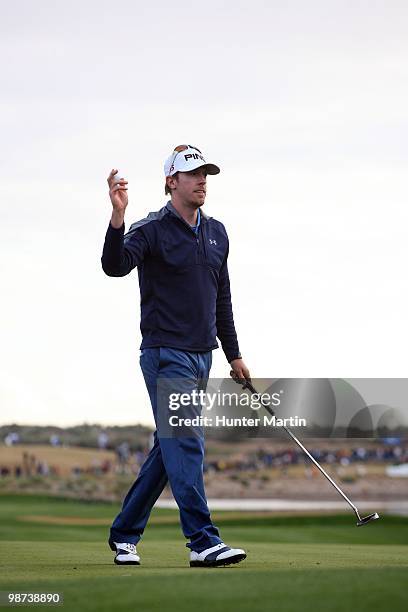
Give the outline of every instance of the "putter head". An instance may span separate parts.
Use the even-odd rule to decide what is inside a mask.
[[[357,522],[357,526],[362,526],[372,521],[376,520],[380,518],[377,512],[376,512],[362,518]]]

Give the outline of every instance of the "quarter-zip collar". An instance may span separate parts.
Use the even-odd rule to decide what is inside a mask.
[[[172,204],[171,200],[169,200],[166,205],[166,208],[172,213],[180,219],[191,229],[191,227],[183,218],[179,213],[174,207]],[[200,218],[201,216],[200,222],[202,223],[208,221],[211,217],[207,216],[200,208]]]
[[[169,200],[166,205],[167,210],[181,220],[181,221],[194,235],[198,245],[202,242],[203,247],[204,251],[204,258],[207,259],[207,254],[206,235],[207,237],[206,225],[208,221],[211,217],[208,217],[201,209],[199,210],[200,216],[200,226],[198,231],[189,225],[174,207],[171,202],[171,200]],[[200,235],[201,233],[202,239],[200,240]]]

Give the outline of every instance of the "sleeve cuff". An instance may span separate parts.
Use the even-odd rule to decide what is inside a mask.
[[[120,228],[116,228],[111,224],[111,220],[109,223],[109,230],[113,232],[124,232],[125,227],[125,223],[123,222],[122,226],[118,227]]]
[[[235,355],[236,356],[230,357],[228,358],[228,362],[231,363],[233,360],[238,359],[242,359],[242,355],[239,353]]]

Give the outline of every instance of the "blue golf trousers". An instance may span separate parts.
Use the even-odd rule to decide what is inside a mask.
[[[192,550],[200,552],[221,542],[217,528],[212,522],[206,499],[203,478],[204,438],[202,431],[193,437],[160,437],[156,429],[154,433],[154,444],[141,468],[138,476],[124,499],[121,511],[114,520],[110,532],[110,540],[118,542],[126,542],[135,544],[140,540],[154,504],[169,481],[172,492],[179,508],[181,526],[185,537],[191,541],[185,545]],[[198,353],[175,349],[174,348],[146,348],[141,351],[140,363],[149,395],[157,428],[158,417],[157,378],[182,379],[182,392],[205,389],[207,383],[212,362],[212,352]]]

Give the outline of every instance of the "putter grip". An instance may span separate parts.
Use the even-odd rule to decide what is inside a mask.
[[[230,373],[230,375],[237,384],[241,384],[243,389],[247,388],[251,388],[247,385],[249,384],[247,380],[245,379],[238,378],[233,370],[231,370]],[[250,389],[251,391],[253,390],[251,389]]]

